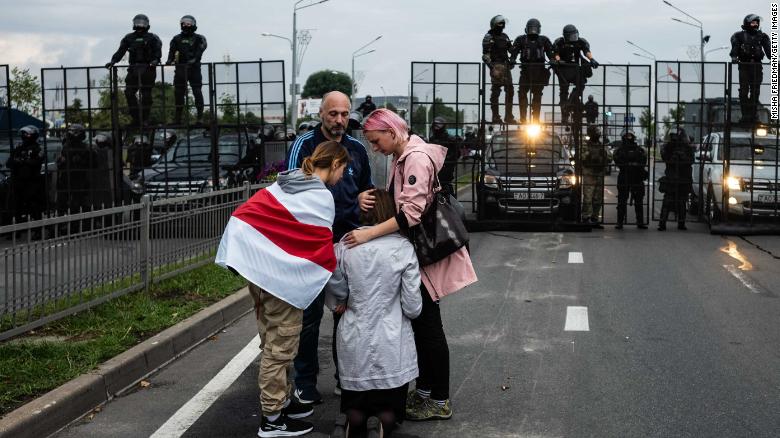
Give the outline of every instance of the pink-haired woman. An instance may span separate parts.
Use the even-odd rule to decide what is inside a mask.
[[[442,168],[446,156],[447,148],[427,143],[415,135],[410,135],[406,122],[395,113],[386,109],[379,109],[372,112],[363,123],[364,134],[374,151],[393,156],[392,174],[388,189],[396,204],[396,216],[374,227],[354,230],[346,235],[344,242],[351,247],[399,230],[403,232],[420,223],[422,214],[433,199],[433,185],[437,174]],[[478,281],[465,246],[439,262],[421,268],[421,291],[423,302],[422,314],[412,322],[418,358],[419,376],[416,381],[416,390],[408,395],[406,412],[408,420],[419,420],[448,419],[453,415],[449,397],[449,350],[443,328],[439,303],[440,299]]]

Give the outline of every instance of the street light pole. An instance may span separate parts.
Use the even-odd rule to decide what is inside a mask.
[[[380,35],[353,52],[352,51],[351,70],[351,97],[352,105],[354,108],[355,100],[356,89],[355,72],[355,58],[374,52],[374,49],[366,52],[358,53],[383,37]]]
[[[291,99],[292,113],[291,122],[294,129],[297,124],[297,78],[300,68],[297,56],[297,11],[329,1],[330,0],[321,0],[302,6],[297,6],[302,2],[308,0],[299,0],[294,4],[293,19],[292,42],[292,64],[291,95]]]

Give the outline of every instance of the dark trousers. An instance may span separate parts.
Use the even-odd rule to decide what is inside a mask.
[[[177,66],[174,76],[175,121],[177,123],[181,123],[182,116],[185,106],[185,97],[187,93],[187,83],[191,88],[199,121],[203,115],[204,101],[202,90],[202,75],[200,65],[193,65],[191,66]]]
[[[422,304],[422,312],[412,323],[418,359],[419,376],[416,381],[416,389],[431,390],[431,398],[435,400],[444,400],[449,399],[449,350],[442,323],[439,303],[433,301],[425,286],[421,284]]]
[[[682,188],[679,190],[675,190],[664,194],[659,220],[661,223],[665,223],[668,219],[670,210],[675,212],[677,223],[685,223],[687,210],[686,204],[688,195],[688,191]]]
[[[14,208],[13,214],[17,222],[37,220],[42,218],[42,214],[45,208],[46,201],[44,187],[42,178],[33,179],[23,178],[15,179],[11,178],[11,196],[13,200],[12,204]]]
[[[520,112],[520,119],[522,123],[527,119],[528,105],[528,94],[530,91],[531,97],[531,116],[532,120],[538,122],[540,117],[541,105],[544,87],[548,85],[550,76],[549,71],[542,65],[529,65],[521,67],[521,71],[518,88]]]
[[[619,178],[617,189],[618,189],[617,220],[618,224],[623,224],[626,222],[627,210],[627,206],[629,195],[633,198],[637,224],[644,224],[643,201],[645,188],[643,181],[635,182],[621,182]]]
[[[564,123],[568,120],[568,117],[578,109],[581,97],[587,80],[579,71],[576,67],[570,66],[559,68],[558,74],[559,84],[559,103],[562,115],[562,119]],[[573,90],[569,93],[570,86],[574,86]],[[581,117],[572,117],[578,120]]]
[[[295,385],[297,389],[312,388],[316,388],[317,380],[317,375],[319,371],[318,352],[318,344],[320,323],[323,316],[324,302],[324,292],[320,292],[316,299],[303,311],[302,332],[301,330],[298,352],[294,360],[295,376]]]
[[[151,110],[152,102],[152,94],[153,88],[156,78],[156,69],[153,67],[131,67],[128,71],[125,81],[126,85],[125,94],[128,106],[128,113],[137,126],[144,122],[148,122]],[[140,89],[141,105],[139,112],[139,103],[137,95]]]
[[[337,329],[342,315],[337,313],[333,312],[333,322],[332,345],[332,355],[335,369],[334,376],[337,384],[340,388],[340,383],[338,367],[338,361],[336,341],[337,335]]]
[[[511,118],[514,93],[511,71],[507,64],[497,63],[490,68],[491,85],[490,104],[493,118],[499,117],[499,105],[498,101],[502,87],[505,94],[505,118]]]
[[[760,89],[763,78],[762,63],[746,63],[738,65],[739,77],[739,97],[742,116],[743,120],[755,122],[758,121],[757,116],[757,108],[759,100]]]

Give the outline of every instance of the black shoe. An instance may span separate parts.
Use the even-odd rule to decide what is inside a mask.
[[[279,437],[300,436],[310,432],[314,429],[311,423],[300,420],[292,419],[281,414],[276,421],[272,422],[267,419],[267,417],[263,416],[261,421],[261,425],[256,436],[263,438],[270,437]]]
[[[496,116],[498,115],[494,116],[493,115],[491,123],[494,124],[502,124],[504,123],[500,116]]]
[[[624,229],[623,228],[623,224],[621,223],[619,223],[615,225],[615,229],[620,230]]]
[[[349,427],[347,422],[347,418],[345,414],[339,414],[335,422],[334,431],[330,434],[331,438],[346,438],[349,434]]]
[[[322,403],[322,398],[320,394],[316,388],[302,390],[297,388],[294,393],[294,397],[299,403],[304,404],[318,404]]]
[[[517,124],[517,122],[512,115],[510,115],[505,117],[504,122],[506,124]]]
[[[680,230],[687,230],[687,228],[684,222],[680,222],[682,223],[678,223],[678,225],[677,229]]]
[[[286,407],[282,409],[282,415],[294,419],[299,419],[307,417],[313,414],[313,409],[312,404],[303,404],[299,402],[294,398],[290,398],[290,404]]]
[[[646,229],[648,228],[647,225],[646,225],[642,223],[637,223],[637,228],[640,229]]]
[[[659,222],[658,228],[658,231],[666,231],[666,223],[664,222]]]
[[[378,418],[371,416],[367,421],[367,433],[366,438],[379,438],[383,436],[383,429],[382,424]]]

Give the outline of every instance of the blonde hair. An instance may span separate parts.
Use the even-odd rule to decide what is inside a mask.
[[[312,155],[305,158],[302,163],[301,169],[306,176],[311,176],[316,168],[325,169],[329,169],[335,162],[337,167],[350,161],[350,157],[346,147],[335,141],[326,141],[318,144]]]

